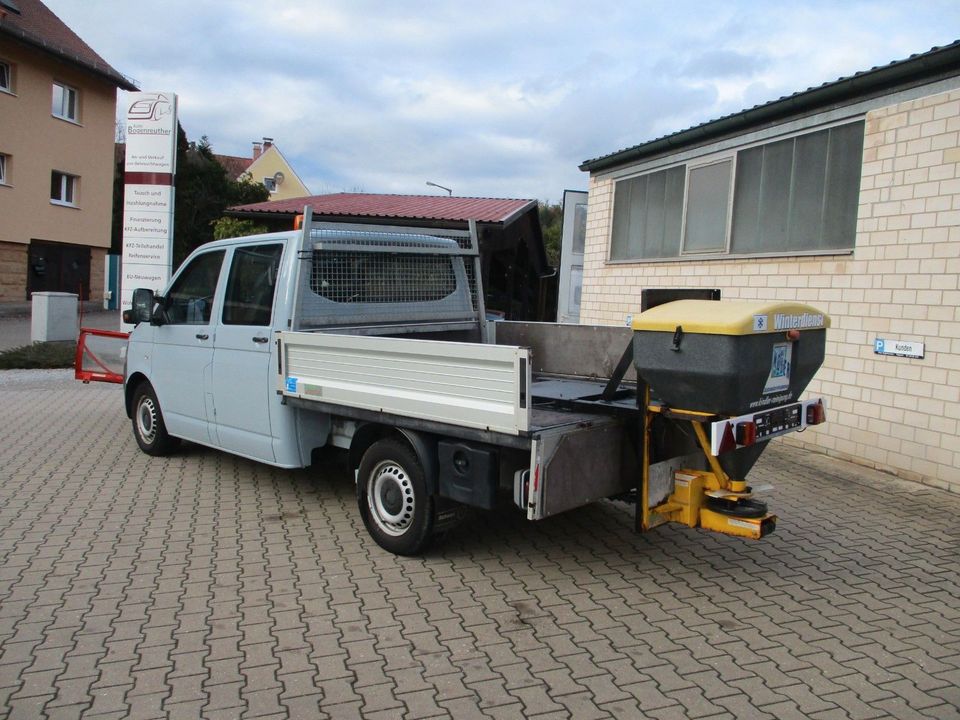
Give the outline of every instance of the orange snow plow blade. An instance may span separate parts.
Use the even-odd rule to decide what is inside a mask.
[[[85,383],[94,382],[123,383],[127,344],[129,333],[117,331],[81,328],[75,358],[75,378]]]

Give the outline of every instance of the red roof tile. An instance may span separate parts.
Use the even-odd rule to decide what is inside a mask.
[[[452,221],[505,222],[535,204],[536,200],[458,197],[423,195],[400,195],[357,193],[336,193],[234,206],[229,210],[241,213],[271,213],[292,215],[302,212],[305,205],[310,205],[314,216],[339,216],[395,218]]]
[[[246,171],[252,163],[253,159],[249,157],[244,157],[214,154],[214,157],[217,161],[226,171],[229,178],[235,180]]]
[[[15,0],[15,6],[20,10],[19,14],[0,6],[0,35],[7,35],[81,66],[106,79],[125,90],[137,90],[136,86],[128,79],[112,67],[39,0]]]

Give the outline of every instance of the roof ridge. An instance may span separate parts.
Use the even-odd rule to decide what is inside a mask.
[[[531,201],[534,199],[524,198],[514,198],[483,196],[456,196],[448,195],[448,196],[428,194],[384,193],[344,192],[338,193],[329,193],[310,196],[308,197],[317,197],[333,195],[374,196],[378,197],[425,198],[433,200],[446,201],[453,199],[466,199],[508,201],[524,200],[525,201]]]
[[[846,85],[859,84],[850,91],[865,90],[859,86],[865,78],[879,84],[885,75],[916,68],[916,75],[922,75],[923,71],[931,73],[938,68],[928,68],[925,61],[941,53],[953,55],[955,51],[960,51],[960,39],[944,45],[936,46],[927,51],[912,54],[906,58],[870,68],[817,85],[693,125],[687,128],[670,133],[587,160],[583,161],[579,168],[586,171],[599,170],[621,164],[636,159],[637,155],[646,156],[658,150],[660,144],[670,144],[674,147],[683,143],[683,136],[709,130],[751,114],[761,114],[783,107],[787,110],[786,106],[816,95],[838,89]],[[955,63],[960,64],[960,53]]]
[[[40,0],[17,0],[20,6],[20,14],[6,14],[0,17],[0,34],[7,34],[39,49],[62,58],[109,80],[122,89],[133,91],[138,89],[135,82],[114,68],[74,31]]]

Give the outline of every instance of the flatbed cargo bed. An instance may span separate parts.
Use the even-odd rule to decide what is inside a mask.
[[[278,333],[279,361],[278,392],[308,408],[313,402],[327,411],[333,406],[511,436],[526,437],[548,429],[591,422],[595,416],[609,415],[609,408],[637,410],[635,397],[626,389],[618,399],[607,402],[597,401],[607,385],[607,378],[572,378],[533,372],[532,349],[518,346],[300,331]],[[582,402],[596,402],[597,413],[582,408]],[[577,408],[564,407],[570,403],[581,403]]]

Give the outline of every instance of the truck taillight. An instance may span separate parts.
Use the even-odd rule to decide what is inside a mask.
[[[806,424],[809,426],[820,424],[826,421],[826,412],[822,401],[807,406],[806,413]]]
[[[736,423],[735,434],[736,442],[738,446],[748,446],[752,445],[756,442],[757,430],[756,422],[748,421]]]

